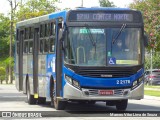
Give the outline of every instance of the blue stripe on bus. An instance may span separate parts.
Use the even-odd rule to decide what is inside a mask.
[[[74,73],[70,71],[66,68],[64,68],[65,74],[71,77],[76,80],[80,83],[80,86],[85,87],[100,87],[98,88],[103,87],[101,88],[108,87],[108,88],[115,87],[131,87],[134,81],[141,77],[143,75],[144,69],[142,69],[138,72],[130,77],[122,78],[94,78],[84,77],[80,75]],[[117,84],[117,80],[121,81],[122,79],[125,83],[125,79],[127,83],[119,84]],[[127,82],[129,79],[130,83]]]

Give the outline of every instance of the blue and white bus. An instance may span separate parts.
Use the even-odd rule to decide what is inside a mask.
[[[49,98],[56,109],[65,109],[66,103],[69,101],[85,102],[92,105],[98,101],[102,101],[106,102],[106,105],[115,105],[118,111],[127,109],[128,99],[143,99],[144,95],[144,54],[145,46],[147,46],[147,38],[144,34],[144,25],[142,15],[140,11],[133,10],[126,8],[78,8],[73,10],[57,12],[24,21],[18,22],[16,26],[16,35],[15,66],[15,71],[16,85],[17,89],[27,95],[28,104],[45,103]]]

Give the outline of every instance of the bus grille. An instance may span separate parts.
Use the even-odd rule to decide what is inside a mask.
[[[81,69],[78,71],[77,72],[78,74],[84,76],[85,77],[89,77],[104,78],[116,78],[125,77],[129,77],[134,74],[132,70],[111,70],[113,69],[109,70],[104,70],[106,69],[102,70],[104,69],[99,70],[97,69],[98,70],[84,69],[83,70]]]

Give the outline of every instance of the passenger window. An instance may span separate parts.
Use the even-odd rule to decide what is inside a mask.
[[[49,50],[49,39],[45,39],[44,42],[44,52],[48,52]]]
[[[55,23],[53,22],[52,21],[51,26],[50,35],[55,35]]]
[[[17,43],[17,54],[19,54],[19,43]]]
[[[32,53],[33,51],[33,41],[30,41],[29,44],[29,53]]]
[[[29,28],[25,28],[25,39],[29,39]]]
[[[43,40],[40,40],[40,53],[43,53]]]
[[[51,38],[50,41],[50,52],[55,52],[55,38]]]
[[[24,52],[23,50],[24,53],[28,53],[28,41],[25,41],[24,44]]]
[[[43,25],[40,25],[40,37],[44,37],[45,35],[45,24],[41,24]]]
[[[30,27],[29,30],[29,39],[33,39],[33,35],[34,31],[33,27]]]

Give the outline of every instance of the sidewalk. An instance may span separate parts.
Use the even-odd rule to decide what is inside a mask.
[[[156,100],[160,101],[160,97],[150,96],[148,95],[144,95],[144,99],[152,100]]]

